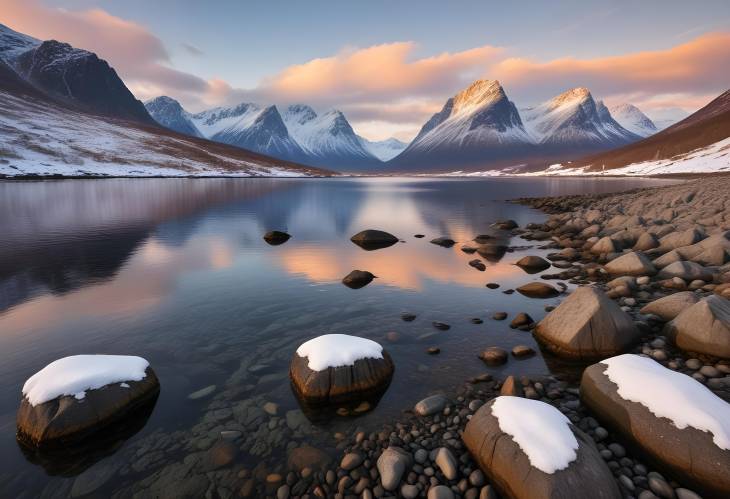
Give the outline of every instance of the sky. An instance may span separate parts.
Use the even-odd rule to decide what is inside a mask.
[[[393,136],[409,141],[426,121],[449,98],[477,78],[498,79],[518,107],[532,106],[573,87],[583,86],[610,105],[630,101],[652,118],[676,117],[695,111],[730,86],[730,1],[569,1],[555,2],[524,0],[520,2],[466,1],[334,1],[312,0],[303,1],[83,0],[0,0],[0,23],[43,40],[53,38],[93,51],[110,63],[137,97],[144,100],[163,94],[178,99],[189,112],[246,101],[269,104],[307,103],[321,112],[334,107],[343,111],[357,132],[373,141]]]

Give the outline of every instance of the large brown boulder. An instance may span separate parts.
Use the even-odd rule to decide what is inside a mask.
[[[515,265],[519,266],[528,273],[532,274],[540,272],[547,269],[551,266],[550,262],[538,256],[526,256],[515,262]]]
[[[652,275],[656,273],[656,269],[650,260],[643,254],[643,253],[631,251],[609,262],[605,265],[605,269],[612,275],[629,276],[637,276]]]
[[[595,499],[620,499],[621,495],[615,480],[591,439],[573,425],[555,408],[542,402],[515,397],[498,397],[481,407],[466,425],[463,441],[483,472],[488,476],[492,485],[498,489],[502,496],[517,499],[582,499],[589,496]],[[501,404],[503,399],[508,399],[526,414],[546,413],[547,418],[539,417],[539,421],[544,424],[543,428],[535,429],[530,443],[543,448],[546,454],[562,454],[564,469],[555,469],[554,463],[546,462],[537,455],[528,455],[521,445],[516,442],[514,435],[503,430],[500,426],[500,421],[493,411],[496,404]],[[559,432],[558,439],[573,437],[574,446],[571,454],[570,448],[556,449],[554,436]],[[564,428],[556,428],[549,424],[548,420],[556,422]]]
[[[50,364],[26,382],[23,396],[16,418],[18,437],[24,444],[34,446],[65,445],[71,442],[76,442],[91,434],[127,417],[155,400],[159,392],[159,380],[145,360],[138,357],[130,358],[144,361],[135,380],[123,375],[116,377],[113,382],[100,384],[95,381],[95,373],[109,377],[109,371],[102,366],[94,372],[97,366],[94,362],[106,362],[95,358],[101,357],[120,359],[124,356],[98,356],[84,355],[64,358]],[[68,390],[63,387],[64,380],[72,380]]]
[[[398,242],[398,238],[387,232],[378,230],[369,229],[360,232],[351,237],[351,241],[362,248],[369,251],[388,247]]]
[[[368,339],[339,334],[332,334],[318,337],[302,344],[294,354],[290,364],[290,377],[293,385],[301,399],[310,404],[331,404],[344,403],[368,398],[385,391],[391,380],[394,370],[394,365],[390,356],[378,343]]]
[[[708,281],[712,280],[712,272],[698,263],[685,261],[678,261],[668,265],[659,271],[658,277],[661,279],[670,279],[674,277],[678,277],[687,281],[698,280]]]
[[[678,347],[684,350],[724,358],[730,358],[730,300],[717,295],[712,295],[683,310],[674,320],[665,325],[665,334],[673,340]]]
[[[565,299],[561,304],[538,323],[534,331],[535,338],[548,349],[559,356],[578,360],[595,360],[622,353],[640,338],[640,333],[630,316],[600,290],[588,287],[580,287]]]
[[[532,282],[516,288],[516,290],[523,295],[532,298],[551,298],[559,295],[560,291],[551,285],[541,282]]]
[[[652,314],[659,317],[665,321],[670,321],[677,317],[682,311],[698,302],[699,299],[696,293],[689,291],[685,291],[672,294],[653,301],[644,306],[640,311],[643,314]]]
[[[693,488],[705,497],[730,498],[730,451],[717,445],[711,432],[699,430],[690,424],[677,425],[666,416],[658,416],[643,403],[624,399],[618,392],[618,385],[611,380],[607,374],[608,364],[598,363],[587,368],[583,373],[580,388],[581,399],[599,419],[641,450],[643,454],[657,466],[674,476],[683,484]],[[721,412],[719,420],[716,416],[714,422],[730,420],[730,406],[700,383],[688,376],[665,368],[651,359],[634,355],[623,355],[618,358],[629,357],[639,369],[626,372],[633,375],[636,386],[647,392],[660,394],[663,399],[677,401],[668,403],[663,407],[675,407],[679,413],[692,414],[713,408],[716,414]],[[701,395],[704,399],[692,401],[692,395]]]

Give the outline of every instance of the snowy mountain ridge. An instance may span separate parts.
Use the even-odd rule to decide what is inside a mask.
[[[635,106],[628,103],[623,103],[609,107],[609,111],[612,117],[623,127],[633,133],[642,137],[647,137],[656,133],[658,129],[654,122]]]

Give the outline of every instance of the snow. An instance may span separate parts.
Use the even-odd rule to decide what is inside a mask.
[[[371,141],[363,137],[359,137],[364,147],[374,156],[383,161],[388,161],[392,159],[402,152],[407,147],[407,143],[401,141],[395,138],[391,138],[380,141]]]
[[[527,456],[532,466],[548,474],[567,468],[569,464],[577,459],[578,442],[570,427],[570,422],[566,416],[553,406],[540,401],[510,396],[498,396],[492,406],[492,415],[497,418],[500,430],[511,436],[513,440]]]
[[[40,45],[42,41],[15,31],[0,23],[0,59],[11,62],[19,55]]]
[[[730,171],[730,137],[705,147],[697,149],[688,153],[666,159],[635,163],[619,168],[605,170],[605,175],[630,176],[663,175],[685,173],[709,173]],[[584,168],[572,168],[568,165],[555,164],[540,172],[535,172],[524,175],[533,176],[554,175],[563,176],[600,175],[602,172],[588,171]]]
[[[657,128],[653,122],[639,109],[631,104],[625,103],[612,106],[609,110],[612,117],[623,127],[633,133],[642,137],[647,137],[657,132]]]
[[[255,104],[249,103],[243,103],[233,107],[219,107],[204,111],[190,116],[192,122],[205,138],[211,138],[218,134],[225,133],[229,133],[250,128],[264,109]]]
[[[147,177],[160,176],[307,176],[305,171],[280,167],[275,164],[259,163],[241,157],[216,154],[207,150],[204,145],[178,137],[162,135],[107,119],[73,111],[27,97],[21,98],[0,90],[0,128],[3,138],[0,148],[0,174],[9,176],[30,175],[44,175],[80,176],[87,175]]]
[[[295,352],[301,357],[308,357],[308,368],[314,371],[322,371],[330,367],[351,366],[358,360],[368,358],[383,359],[382,346],[371,340],[359,337],[341,334],[327,334],[312,339],[302,344]]]
[[[23,386],[22,393],[33,407],[61,396],[73,396],[79,400],[84,399],[87,391],[101,388],[114,383],[121,383],[129,381],[140,381],[146,377],[145,371],[149,365],[148,361],[140,357],[134,356],[106,355],[78,355],[67,357],[54,361],[29,378]]]
[[[641,404],[657,417],[669,419],[678,429],[690,427],[713,434],[713,443],[723,450],[730,450],[730,404],[718,397],[704,385],[689,376],[668,369],[649,358],[631,354],[624,354],[601,361],[606,366],[605,375],[618,386],[618,394],[625,400]]]

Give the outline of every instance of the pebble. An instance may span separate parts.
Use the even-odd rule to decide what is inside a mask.
[[[357,453],[347,453],[343,458],[340,464],[340,467],[345,470],[349,471],[354,469],[361,465],[364,460],[363,456]]]
[[[495,320],[504,320],[507,318],[508,314],[505,312],[497,312],[493,314],[492,318]]]
[[[441,394],[436,394],[419,401],[414,408],[415,412],[420,416],[428,416],[442,411],[448,402],[448,398]]]
[[[215,385],[211,385],[196,391],[188,395],[188,399],[192,400],[196,400],[204,398],[213,394],[218,386]]]
[[[428,490],[427,499],[454,499],[454,494],[451,489],[443,485],[438,485],[433,487]]]
[[[456,460],[451,452],[446,447],[441,447],[436,452],[434,461],[447,479],[452,480],[456,479],[458,474],[458,468]]]

